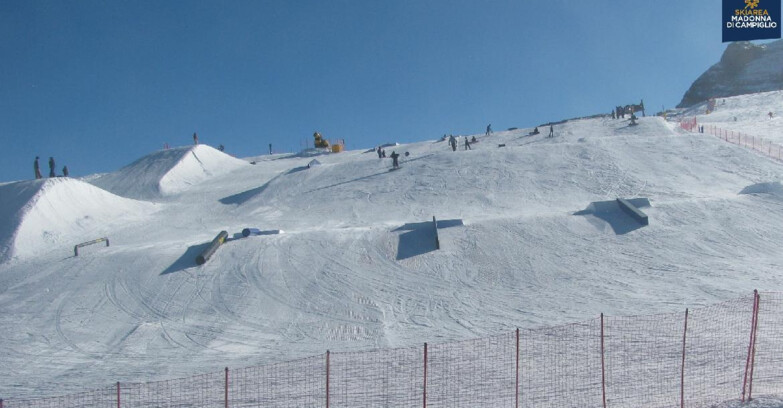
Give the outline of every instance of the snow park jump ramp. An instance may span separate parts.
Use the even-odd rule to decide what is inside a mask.
[[[49,251],[55,246],[70,248],[76,243],[94,238],[99,235],[106,234],[114,218],[142,216],[155,210],[154,204],[123,198],[76,179],[68,178],[48,178],[50,179],[23,181],[0,185],[0,214],[4,214],[4,219],[0,224],[0,263],[15,258],[32,256]]]
[[[195,145],[157,151],[147,155],[115,172],[104,175],[90,182],[95,185],[120,196],[137,199],[154,199],[176,194],[211,177],[221,175],[250,164],[206,145]]]

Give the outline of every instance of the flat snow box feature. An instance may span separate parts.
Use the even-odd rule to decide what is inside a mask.
[[[227,231],[223,230],[213,240],[207,248],[200,254],[196,258],[196,264],[200,265],[204,264],[216,251],[220,245],[224,243],[228,235]]]
[[[100,238],[90,241],[81,243],[74,246],[74,257],[78,256],[78,248],[94,244],[101,242],[106,242],[106,246],[107,248],[110,244],[109,239],[106,237],[102,237],[104,238]]]
[[[257,228],[243,228],[242,233],[243,237],[247,237],[251,235],[273,235],[282,233],[283,231],[278,229],[276,230],[265,230],[263,231]]]
[[[621,198],[617,198],[617,202],[620,208],[627,214],[633,218],[638,222],[643,225],[648,225],[649,223],[648,216],[636,207],[633,203],[628,200]]]

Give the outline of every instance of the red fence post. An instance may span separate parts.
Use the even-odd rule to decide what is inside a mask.
[[[326,408],[329,408],[330,386],[330,352],[328,349],[326,352]]]
[[[746,364],[743,382],[742,395],[741,401],[745,403],[745,396],[748,382],[748,378],[753,350],[756,323],[757,313],[757,300],[758,294],[757,290],[754,290],[753,303],[751,323],[749,339],[748,351],[746,360]]]
[[[606,396],[605,373],[605,358],[604,335],[604,316],[602,312],[600,316],[601,332],[601,358],[602,380],[602,389],[603,407],[606,408]]]
[[[519,341],[520,339],[519,334],[519,330],[517,327],[516,332],[516,371],[515,394],[515,408],[519,408],[519,350]]]
[[[121,398],[120,383],[119,380],[116,384],[117,398],[117,408],[121,408]],[[0,404],[0,408],[2,408],[2,404]]]
[[[427,344],[425,341],[424,346],[424,369],[423,390],[423,407],[426,408],[426,403],[427,399],[426,395],[427,387]]]
[[[685,315],[685,319],[683,337],[682,357],[681,374],[681,408],[685,408],[684,399],[684,378],[685,368],[686,346],[686,340],[688,317],[688,309],[686,309]]]
[[[752,387],[755,358],[756,345],[758,322],[758,316],[760,304],[760,296],[756,291],[755,318],[755,324],[753,336],[753,348],[751,358],[751,362],[750,375],[748,389],[748,400],[752,400]]]

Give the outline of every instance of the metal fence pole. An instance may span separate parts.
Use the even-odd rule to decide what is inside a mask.
[[[604,335],[604,315],[602,312],[600,316],[601,332],[601,359],[602,381],[602,387],[603,407],[606,408],[606,396],[605,373],[605,358]]]
[[[681,402],[681,408],[685,408],[684,397],[684,379],[685,369],[686,347],[686,339],[688,319],[688,309],[686,309],[683,336],[682,356],[681,375],[681,388],[680,392]]]
[[[329,395],[330,387],[330,352],[328,349],[326,352],[326,408],[329,408],[329,401],[330,393]]]
[[[117,408],[121,408],[121,392],[120,383],[119,380],[116,384],[117,398]],[[0,406],[0,408],[2,408],[2,406]]]
[[[520,339],[519,334],[519,330],[517,327],[516,332],[516,371],[515,394],[515,408],[519,408],[519,374],[520,376],[519,369],[519,345]]]
[[[427,398],[427,344],[425,341],[424,346],[424,369],[423,390],[423,408],[426,408]]]
[[[750,375],[748,387],[748,400],[750,401],[752,398],[752,386],[755,361],[756,344],[757,336],[758,323],[759,321],[758,316],[760,305],[760,296],[756,291],[756,299],[755,310],[756,314],[755,319],[755,326],[753,330],[753,344],[752,349]]]
[[[746,364],[743,382],[742,393],[742,397],[741,401],[745,403],[745,396],[747,388],[749,371],[750,371],[751,359],[753,353],[753,349],[756,323],[757,313],[757,307],[758,305],[757,300],[758,294],[757,290],[754,290],[752,314],[750,331],[749,340],[748,351],[746,360]]]

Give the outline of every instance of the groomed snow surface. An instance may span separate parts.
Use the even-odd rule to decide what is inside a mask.
[[[0,367],[0,398],[13,399],[59,395],[109,386],[115,382],[142,382],[184,377],[234,367],[268,364],[334,351],[356,351],[448,342],[594,318],[601,313],[617,316],[675,312],[749,295],[753,289],[778,292],[782,286],[783,198],[781,163],[708,135],[687,133],[658,117],[640,118],[638,126],[609,118],[574,120],[555,126],[555,138],[528,134],[531,128],[480,135],[467,152],[461,136],[456,153],[441,139],[384,148],[401,154],[401,170],[389,171],[392,163],[368,149],[335,154],[262,156],[238,160],[203,144],[155,152],[116,172],[83,180],[62,178],[0,184]],[[783,114],[783,92],[731,97],[713,113],[699,118],[773,140],[781,136],[778,116]],[[649,227],[591,211],[591,203],[619,198],[649,198]],[[194,258],[223,229],[231,237],[204,266],[197,266]],[[441,249],[436,251],[424,226],[435,216],[444,223],[439,231]],[[108,236],[112,246],[92,245],[73,256],[74,244]],[[284,233],[240,238],[243,227]],[[782,406],[778,400],[754,401],[756,407]],[[306,167],[315,157],[322,165]]]

